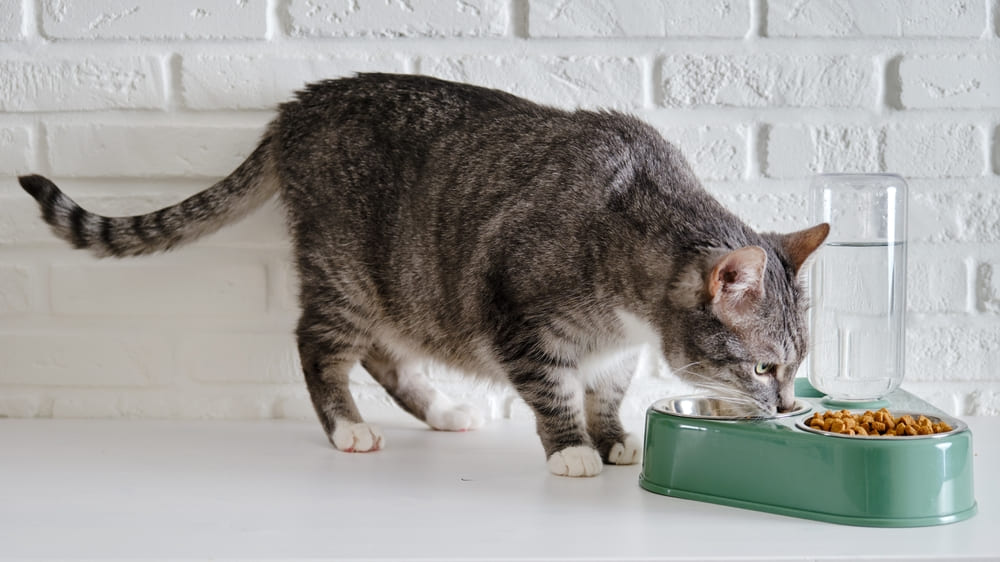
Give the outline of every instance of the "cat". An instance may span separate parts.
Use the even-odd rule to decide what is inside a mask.
[[[231,175],[178,204],[141,216],[109,218],[84,210],[41,175],[18,177],[57,236],[98,256],[127,257],[169,250],[237,221],[277,193],[286,211],[299,278],[301,314],[295,336],[310,397],[328,439],[338,450],[360,452],[380,449],[385,443],[380,429],[363,421],[348,388],[348,371],[359,362],[403,408],[437,430],[467,430],[483,424],[483,417],[469,406],[455,403],[432,386],[420,365],[427,359],[492,380],[508,381],[533,411],[549,470],[556,475],[594,476],[607,464],[632,464],[640,460],[641,440],[624,431],[618,412],[632,373],[618,358],[633,353],[637,344],[652,343],[681,378],[773,413],[793,407],[793,378],[808,344],[800,270],[829,232],[825,223],[792,234],[756,233],[704,190],[681,152],[639,118],[611,111],[567,111],[540,105],[501,91],[416,75],[363,74],[309,84],[280,108],[255,150]]]

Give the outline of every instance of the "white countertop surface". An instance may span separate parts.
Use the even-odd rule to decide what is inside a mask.
[[[849,527],[660,496],[638,488],[639,466],[609,467],[596,479],[573,479],[550,476],[532,427],[523,423],[495,422],[481,430],[465,433],[437,433],[408,422],[382,422],[388,448],[373,454],[346,454],[332,450],[315,422],[0,420],[0,559],[21,561],[39,558],[79,559],[228,560],[800,560],[1000,560],[1000,418],[965,418],[975,436],[975,490],[980,512],[969,520],[951,525],[905,529]],[[641,420],[626,425],[641,432]]]

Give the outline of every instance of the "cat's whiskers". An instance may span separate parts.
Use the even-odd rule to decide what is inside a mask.
[[[709,376],[689,369],[689,368],[702,362],[694,362],[674,370],[675,374],[683,374],[697,387],[710,393],[715,397],[722,398],[731,403],[753,407],[762,416],[770,415],[769,411],[750,395],[740,389],[715,380]]]

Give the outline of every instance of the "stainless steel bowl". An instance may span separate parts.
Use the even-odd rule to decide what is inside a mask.
[[[935,416],[924,413],[904,411],[898,413],[892,412],[893,417],[897,419],[905,415],[910,415],[915,419],[921,415],[927,416],[934,424],[943,421],[952,427],[952,431],[923,435],[910,436],[862,435],[852,435],[820,430],[808,426],[809,417],[804,417],[796,422],[796,427],[803,430],[822,435],[851,439],[898,440],[931,439],[949,436],[967,429],[967,425],[960,420],[946,416]],[[848,410],[852,415],[863,414],[867,410]]]
[[[800,415],[811,410],[810,406],[800,401],[796,402],[793,411],[772,414],[768,414],[755,405],[743,402],[738,402],[728,398],[702,395],[688,395],[666,398],[655,402],[651,407],[656,411],[667,414],[681,417],[720,420],[748,420],[771,419]]]

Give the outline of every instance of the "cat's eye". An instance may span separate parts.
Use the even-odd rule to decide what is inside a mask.
[[[762,362],[757,362],[754,368],[755,373],[759,375],[763,375],[770,374],[774,369],[775,365],[773,364]]]

